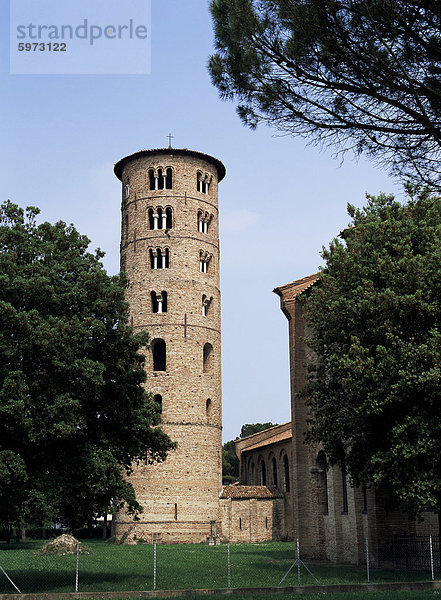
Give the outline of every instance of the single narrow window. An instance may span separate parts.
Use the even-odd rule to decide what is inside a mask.
[[[265,522],[266,529],[268,529],[268,518],[266,515]]]
[[[165,222],[165,229],[172,229],[173,225],[172,216],[172,209],[171,207],[167,207],[165,210],[166,219]]]
[[[206,343],[204,346],[203,351],[203,372],[206,373],[211,373],[213,370],[213,347],[210,343]]]
[[[171,168],[167,168],[166,171],[166,189],[172,189],[172,183],[173,185],[172,178],[172,170]]]
[[[129,180],[127,180],[124,186],[124,198],[127,199],[129,198],[130,192],[130,187]]]
[[[272,465],[273,481],[273,485],[277,487],[278,485],[277,467],[277,463],[276,458],[273,457],[272,460]]]
[[[126,240],[128,238],[129,228],[129,217],[127,212],[126,211],[124,222],[125,236]]]
[[[177,522],[178,518],[178,506],[176,502],[174,505],[174,518]]]
[[[157,295],[155,291],[151,291],[150,295],[151,297],[151,301],[152,311],[153,313],[157,313],[158,311],[158,304]]]
[[[199,170],[197,173],[197,191],[200,192],[202,191],[202,184],[201,177],[202,179],[202,174]]]
[[[157,181],[158,179],[158,185],[157,189],[161,190],[164,189],[165,185],[164,186],[165,180],[165,176],[163,175],[163,171],[160,167],[158,170]]]
[[[160,394],[156,394],[155,396],[154,394],[153,400],[159,413],[162,414],[162,397]]]
[[[162,339],[158,338],[158,339],[153,340],[151,345],[152,349],[153,357],[153,371],[166,371],[166,342]]]
[[[261,485],[265,486],[267,482],[266,473],[266,467],[265,462],[262,458],[261,465]]]
[[[165,214],[163,214],[163,211],[161,207],[158,207],[157,209],[157,213],[158,221],[156,229],[165,229]]]
[[[149,208],[148,211],[148,215],[149,229],[152,230],[154,229],[154,223],[153,214],[154,212],[152,208]]]
[[[239,518],[239,528],[241,531],[242,527],[242,518]]]
[[[154,190],[157,189],[156,186],[156,181],[155,174],[153,169],[149,169],[148,173],[149,177],[149,186],[150,190]]]
[[[290,490],[290,478],[289,463],[287,455],[285,454],[283,458],[284,476],[284,490],[287,492],[291,491]]]
[[[162,291],[161,293],[162,305],[162,311],[163,313],[167,312],[168,296],[167,292],[166,291]]]
[[[210,416],[211,412],[211,403],[212,405],[211,399],[207,399],[206,402],[206,415],[209,416]]]
[[[155,269],[159,268],[158,265],[158,256],[157,249],[150,249],[149,252],[150,261],[150,265],[151,269]]]

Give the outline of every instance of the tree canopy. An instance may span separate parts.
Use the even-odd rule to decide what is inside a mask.
[[[311,326],[310,344],[316,354],[316,361],[310,365],[309,381],[304,391],[312,415],[309,439],[322,444],[331,464],[343,465],[355,485],[376,483],[386,490],[390,508],[400,507],[415,516],[427,509],[441,511],[441,199],[410,189],[410,198],[402,205],[389,196],[369,197],[367,206],[360,210],[350,206],[351,225],[322,252],[325,263],[319,281],[305,297],[306,318]]]
[[[163,460],[173,444],[159,426],[160,416],[154,403],[143,387],[145,379],[141,349],[148,341],[145,335],[134,335],[128,324],[128,306],[124,299],[126,283],[124,275],[108,277],[100,261],[103,255],[99,250],[94,255],[86,251],[90,241],[64,222],[36,224],[38,209],[30,207],[25,210],[9,202],[2,205],[0,211],[0,522],[7,525],[14,523],[37,523],[57,519],[76,525],[80,525],[107,511],[111,502],[125,503],[130,512],[140,510],[132,486],[126,478],[133,462],[145,458],[147,450],[149,460]]]
[[[238,114],[244,123],[252,127],[265,122],[284,133],[306,136],[322,144],[334,146],[338,153],[351,149],[368,155],[397,175],[418,180],[440,187],[441,159],[441,3],[432,0],[211,0],[211,10],[214,22],[216,53],[210,58],[209,68],[213,82],[224,99],[238,99]]]

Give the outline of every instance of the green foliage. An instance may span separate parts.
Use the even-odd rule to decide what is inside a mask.
[[[390,507],[400,506],[415,516],[430,507],[440,513],[441,506],[441,199],[410,188],[410,198],[402,206],[390,196],[368,197],[368,205],[360,210],[350,206],[351,226],[342,233],[343,240],[335,239],[323,253],[326,265],[317,284],[305,298],[306,316],[312,328],[310,344],[317,354],[317,361],[310,366],[310,375],[305,395],[313,416],[309,439],[322,443],[331,464],[344,462],[355,485],[374,481],[386,491]]]
[[[365,153],[397,174],[440,186],[441,156],[441,4],[433,0],[413,2],[401,0],[213,0],[211,4],[217,53],[210,57],[209,68],[213,82],[223,99],[238,100],[238,114],[246,125],[254,127],[263,122],[275,127],[285,133],[310,136],[318,142],[335,146],[339,152],[351,149],[357,154]]]
[[[235,452],[235,440],[231,440],[223,444],[222,451],[222,478],[223,484],[230,484],[238,481],[240,476],[239,471],[240,463],[239,465],[239,460]],[[276,425],[270,422],[266,423],[244,424],[241,429],[240,439],[267,429]]]
[[[241,429],[240,438],[248,437],[249,436],[260,432],[275,426],[278,425],[271,422],[266,423],[244,424]]]
[[[122,475],[130,472],[132,461],[142,459],[148,449],[153,460],[163,460],[171,446],[170,439],[159,429],[160,417],[150,396],[142,389],[145,379],[144,360],[139,351],[148,341],[146,335],[134,335],[128,324],[128,307],[124,299],[126,281],[123,275],[109,278],[100,262],[101,252],[87,253],[89,240],[62,222],[36,224],[37,209],[29,207],[26,211],[8,202],[0,208],[0,523],[41,523],[58,517],[72,525],[79,525],[106,511],[113,499],[126,503],[130,512],[139,509],[132,486]]]

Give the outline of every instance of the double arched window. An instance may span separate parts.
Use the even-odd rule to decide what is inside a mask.
[[[155,208],[149,208],[148,213],[149,229],[152,230],[171,229],[173,225],[172,214],[172,207],[157,207]]]
[[[165,291],[159,292],[159,293],[155,291],[151,291],[150,296],[151,294],[151,304],[153,313],[163,313],[167,312],[167,292]]]
[[[150,261],[150,265],[151,269],[164,269],[169,268],[169,259],[170,253],[168,248],[163,249],[158,247],[159,248],[154,248],[149,250]]]
[[[159,167],[157,168],[150,168],[148,172],[149,182],[149,190],[155,190],[172,189],[173,179],[173,175],[171,167],[165,168]]]

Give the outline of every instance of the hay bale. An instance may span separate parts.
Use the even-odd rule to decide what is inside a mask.
[[[60,556],[76,554],[77,548],[78,545],[79,554],[90,554],[90,549],[84,544],[78,541],[76,538],[69,534],[64,534],[46,543],[36,554],[41,555],[58,555]]]

